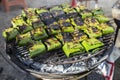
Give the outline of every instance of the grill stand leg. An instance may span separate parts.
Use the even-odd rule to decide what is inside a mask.
[[[120,26],[117,26],[115,36],[114,40],[114,44],[116,44],[116,41],[118,34],[120,27],[119,29]]]

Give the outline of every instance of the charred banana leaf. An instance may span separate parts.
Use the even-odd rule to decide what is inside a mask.
[[[44,44],[40,41],[35,41],[30,45],[29,49],[30,57],[32,57],[32,58],[40,55],[46,52],[46,49]]]
[[[73,28],[72,24],[71,24],[69,19],[65,20],[60,20],[59,22],[63,32],[70,32],[68,33],[74,32],[74,28]]]
[[[30,31],[33,30],[32,26],[25,24],[21,25],[23,26],[17,26],[19,32],[22,33],[22,34]]]
[[[89,39],[85,40],[82,42],[82,44],[87,52],[88,52],[101,47],[104,46],[104,45],[105,44],[100,41],[94,38]]]
[[[78,54],[85,52],[85,50],[83,46],[78,42],[66,42],[62,48],[66,56],[68,57]]]
[[[57,34],[61,32],[59,24],[57,22],[53,22],[55,23],[49,25],[49,26],[46,27],[49,35],[52,35]]]
[[[101,30],[103,35],[109,34],[114,32],[114,31],[113,27],[112,27],[105,23],[102,23],[98,26],[96,27]]]
[[[31,36],[30,32],[27,33],[18,35],[16,38],[16,41],[19,46],[23,46],[28,44],[32,42]]]
[[[111,20],[109,18],[103,15],[96,15],[95,18],[101,23],[109,22]]]
[[[98,28],[93,26],[91,27],[86,28],[88,29],[84,29],[84,31],[90,38],[94,38],[101,37],[102,36],[102,32],[98,29],[96,29]]]
[[[17,29],[13,28],[9,28],[4,30],[2,36],[3,34],[3,37],[7,40],[5,41],[9,41],[16,38],[16,37],[19,33]]]
[[[97,19],[90,17],[88,18],[87,18],[83,21],[89,26],[98,26],[99,25],[99,21],[98,23]]]
[[[61,33],[58,34],[54,36],[62,43],[63,45],[64,43],[64,39]]]
[[[80,30],[88,28],[87,27],[87,26],[82,19],[83,18],[78,17],[74,19],[71,19],[71,22],[74,27]]]
[[[90,10],[86,9],[82,10],[84,11],[80,11],[82,12],[80,13],[83,19],[86,19],[84,18],[88,17],[92,16],[92,12]]]
[[[47,38],[48,36],[46,32],[43,27],[38,27],[40,28],[36,28],[36,29],[31,31],[32,36],[34,40],[39,40]]]
[[[44,43],[47,47],[48,52],[49,51],[61,48],[62,45],[61,44],[56,38],[50,38],[46,40],[45,39]]]
[[[74,41],[79,41],[80,42],[89,38],[87,36],[83,31],[75,30],[73,34],[72,32],[72,34]]]

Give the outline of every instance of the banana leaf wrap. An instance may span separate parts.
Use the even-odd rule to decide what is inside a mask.
[[[49,51],[61,48],[62,45],[61,44],[57,39],[53,37],[54,38],[50,38],[44,41],[44,43],[47,47],[48,52]]]
[[[71,21],[72,25],[76,28],[80,30],[88,28],[87,27],[87,26],[84,22],[80,17],[76,17],[78,18],[73,19],[75,18],[71,19]]]
[[[41,40],[47,38],[48,36],[46,32],[43,27],[38,27],[40,28],[37,28],[31,31],[31,34],[34,40]]]
[[[105,23],[110,21],[111,20],[107,17],[103,15],[95,15],[97,16],[93,16],[101,23]]]
[[[40,17],[42,21],[43,21],[53,18],[50,12],[44,12],[38,15],[40,16]]]
[[[64,44],[64,39],[62,34],[60,33],[58,34],[56,34],[55,37],[56,38],[63,44]]]
[[[92,12],[94,16],[97,15],[103,15],[104,13],[102,9],[100,8],[96,8],[98,9],[93,9]]]
[[[99,25],[99,21],[98,23],[97,19],[90,17],[88,18],[87,18],[83,21],[89,26],[95,26],[95,27]]]
[[[87,35],[82,31],[81,30],[79,31],[80,30],[75,30],[72,34],[74,41],[77,41],[82,42],[84,40],[88,39]]]
[[[110,34],[110,33],[114,33],[115,30],[113,29],[114,28],[105,23],[102,23],[98,26],[96,27],[101,30],[103,35]]]
[[[65,20],[61,20],[59,21],[61,28],[63,32],[70,32],[68,33],[74,32],[74,28],[73,28],[72,24],[71,24],[69,19]]]
[[[31,45],[30,43],[29,52],[31,58],[32,56],[32,58],[40,55],[46,52],[46,48],[44,44],[40,41],[34,41]]]
[[[30,32],[27,33],[18,35],[16,38],[16,41],[19,46],[22,46],[27,45],[32,42],[31,36]]]
[[[2,34],[3,36],[6,40],[7,41],[9,41],[15,39],[16,37],[19,33],[17,29],[15,28],[7,28],[9,29],[5,29]]]
[[[60,26],[57,22],[53,22],[55,23],[48,25],[50,26],[46,26],[47,31],[49,35],[52,35],[57,34],[61,32],[60,27]]]
[[[54,10],[56,11],[51,11],[51,13],[53,17],[54,18],[58,20],[62,18],[65,18],[66,16],[64,12],[65,11],[59,10]]]
[[[102,36],[102,32],[98,29],[96,28],[98,27],[89,27],[86,29],[84,29],[84,31],[90,38],[94,38],[101,37]]]
[[[42,13],[46,12],[50,12],[45,8],[45,7],[40,9],[36,9],[35,12],[39,15]]]
[[[37,20],[39,21],[32,22],[32,25],[34,29],[40,27],[44,27],[45,26],[43,22],[41,20]]]
[[[88,17],[92,16],[92,12],[90,10],[86,9],[85,9],[83,10],[82,10],[80,14],[84,20],[86,17]]]
[[[75,6],[75,10],[79,13],[83,10],[87,8],[83,5],[81,5],[76,7]]]
[[[86,52],[85,51],[84,47],[78,42],[66,42],[62,48],[66,56],[68,57],[78,54]]]
[[[100,41],[94,38],[89,39],[85,40],[80,44],[82,44],[87,52],[88,52],[101,47],[104,46],[104,45],[105,44]]]
[[[23,17],[20,15],[18,17],[17,15],[14,19],[13,17],[11,21],[13,27],[16,28],[18,26],[22,26],[22,25],[27,23],[25,22]]]
[[[23,26],[17,26],[18,31],[23,34],[24,33],[28,32],[32,30],[33,30],[32,26],[25,24],[21,25]]]
[[[63,10],[61,6],[53,6],[55,7],[51,7],[50,10],[51,11],[55,11],[58,10],[56,11],[61,10],[62,11]]]

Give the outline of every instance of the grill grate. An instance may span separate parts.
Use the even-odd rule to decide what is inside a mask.
[[[39,56],[32,59],[31,57],[30,59],[29,52],[26,46],[22,47],[20,47],[14,44],[14,42],[8,43],[6,44],[8,45],[12,45],[11,47],[7,47],[7,51],[9,49],[11,49],[12,53],[12,55],[13,55],[18,58],[20,62],[22,62],[23,65],[28,67],[30,72],[36,73],[37,72],[41,75],[46,74],[44,75],[48,75],[48,73],[50,73],[52,77],[53,76],[57,75],[58,77],[62,75],[66,75],[79,74],[84,72],[89,71],[93,69],[98,66],[101,62],[105,60],[110,53],[108,52],[113,44],[114,36],[114,34],[108,34],[110,35],[106,35],[98,39],[101,41],[106,45],[103,47],[101,47],[101,50],[97,51],[93,54],[89,53],[82,53],[78,55],[72,56],[74,57],[67,58],[64,53],[60,50],[55,50]]]

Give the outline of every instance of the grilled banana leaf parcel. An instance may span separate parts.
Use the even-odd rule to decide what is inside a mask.
[[[98,29],[96,29],[98,28],[93,26],[91,27],[86,28],[88,29],[84,29],[84,31],[90,38],[94,38],[101,37],[102,36],[102,32]]]
[[[98,27],[98,29],[100,29],[101,30],[103,35],[109,34],[114,32],[114,31],[113,27],[112,27],[105,23],[101,23]]]
[[[64,43],[64,39],[61,33],[58,34],[54,36],[62,43],[63,45]]]
[[[97,15],[103,15],[104,13],[102,9],[100,8],[96,8],[98,9],[93,9],[92,12],[94,16]]]
[[[19,32],[23,34],[24,33],[31,31],[33,29],[32,26],[31,26],[27,24],[24,24],[20,26],[17,26]]]
[[[37,28],[31,31],[32,36],[34,40],[39,40],[47,38],[48,36],[46,32],[43,27],[38,27],[40,28]]]
[[[88,28],[87,27],[87,26],[84,22],[80,17],[76,17],[78,18],[73,19],[75,18],[71,19],[71,21],[72,25],[76,28],[80,30]]]
[[[47,30],[49,35],[52,35],[57,34],[61,32],[59,24],[56,22],[54,22],[54,23],[47,26],[46,27]]]
[[[32,58],[40,55],[46,52],[46,48],[44,44],[40,41],[35,41],[31,44],[30,45],[29,49],[30,57],[32,57]]]
[[[83,31],[75,30],[72,34],[72,35],[74,39],[74,41],[79,41],[80,42],[84,40],[88,39],[87,36]]]
[[[43,22],[41,20],[37,20],[39,21],[32,22],[32,25],[34,29],[40,27],[44,27],[45,26]]]
[[[62,45],[61,44],[56,38],[52,37],[53,38],[50,38],[44,41],[44,43],[47,47],[48,52],[49,51],[61,48]]]
[[[97,19],[90,17],[88,18],[87,18],[83,21],[89,26],[95,26],[95,27],[99,25],[99,21],[98,23]]]
[[[28,44],[32,42],[31,36],[30,32],[27,33],[18,35],[16,38],[16,41],[19,46],[23,46]]]
[[[4,30],[2,36],[3,34],[3,37],[7,40],[5,41],[9,41],[16,38],[16,37],[19,33],[17,29],[13,28],[9,28]]]
[[[111,20],[107,17],[103,15],[96,15],[95,17],[100,23],[104,23],[109,21]]]
[[[90,10],[86,9],[82,10],[80,14],[81,14],[81,15],[84,20],[87,16],[88,17],[92,16],[92,12]]]
[[[83,46],[78,42],[66,42],[62,48],[66,56],[68,57],[78,54],[85,52],[85,50]]]
[[[54,11],[63,10],[61,6],[55,6],[53,7],[52,8],[51,6],[50,11]]]
[[[105,44],[100,41],[94,38],[89,39],[85,40],[82,42],[82,44],[87,52],[91,51],[97,48],[99,48],[103,46],[105,46],[103,45]]]
[[[53,17],[54,18],[58,20],[60,19],[64,19],[66,17],[64,11],[60,10],[53,10],[55,11],[51,11],[51,13]]]
[[[69,19],[65,20],[60,20],[59,22],[63,32],[70,32],[68,33],[74,32],[74,28],[73,28],[72,24],[71,24]]]
[[[15,27],[19,26],[22,26],[23,24],[27,24],[26,23],[21,15],[18,16],[14,17],[16,18],[12,18],[11,22],[13,27],[17,28]]]

